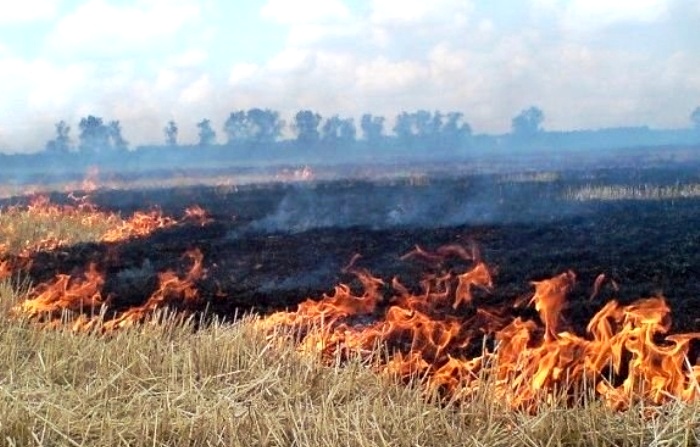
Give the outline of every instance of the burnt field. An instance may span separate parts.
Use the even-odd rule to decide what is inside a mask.
[[[211,312],[227,319],[251,311],[263,313],[290,308],[307,298],[320,298],[342,282],[359,289],[359,283],[346,268],[350,262],[384,280],[383,293],[391,297],[391,279],[396,277],[411,290],[418,290],[424,274],[460,270],[463,259],[447,259],[436,262],[404,256],[418,246],[430,251],[451,244],[475,250],[493,273],[494,289],[477,292],[476,304],[507,308],[507,313],[537,320],[536,310],[525,306],[533,290],[531,283],[572,270],[577,278],[569,295],[564,324],[580,332],[602,304],[614,298],[625,304],[639,298],[664,295],[672,310],[672,332],[696,331],[700,325],[700,198],[695,197],[697,169],[611,170],[461,176],[425,175],[377,181],[363,180],[256,184],[239,187],[197,187],[139,190],[95,190],[89,197],[99,208],[126,214],[159,206],[165,214],[180,217],[188,206],[198,205],[207,211],[207,219],[181,222],[145,237],[110,243],[84,243],[33,254],[29,275],[33,283],[48,282],[58,274],[80,276],[91,262],[106,276],[101,295],[109,297],[110,311],[116,312],[141,304],[157,286],[156,273],[171,270],[183,274],[192,264],[183,254],[191,249],[200,249],[206,274],[196,280],[199,300],[187,303],[188,310]],[[53,194],[52,202],[71,201],[66,194]],[[606,277],[595,292],[594,284],[601,273]]]

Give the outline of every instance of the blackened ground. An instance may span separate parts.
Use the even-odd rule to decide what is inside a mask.
[[[573,202],[564,198],[567,189],[592,182],[613,174],[603,172],[596,179],[564,176],[549,182],[505,182],[492,178],[456,178],[417,184],[411,181],[376,184],[369,182],[339,182],[311,185],[258,185],[235,191],[201,187],[175,190],[137,191],[104,191],[93,196],[97,204],[126,213],[156,205],[171,214],[181,214],[185,208],[196,203],[209,211],[214,220],[203,226],[190,222],[156,232],[151,237],[113,244],[84,244],[37,254],[29,274],[35,282],[48,281],[58,273],[79,274],[92,261],[108,276],[103,294],[111,296],[114,311],[141,304],[157,286],[156,272],[173,269],[183,275],[190,265],[183,253],[195,247],[203,252],[207,276],[198,282],[202,300],[198,307],[226,317],[249,310],[264,313],[291,307],[308,297],[319,298],[340,282],[358,283],[343,269],[356,254],[361,255],[354,266],[363,267],[390,283],[393,276],[414,289],[426,270],[435,269],[420,262],[399,259],[418,245],[430,251],[447,244],[477,245],[483,259],[495,271],[495,289],[491,294],[479,293],[477,304],[509,306],[517,300],[526,303],[533,290],[530,281],[548,278],[569,270],[576,272],[577,285],[570,295],[565,323],[582,333],[589,318],[613,297],[625,303],[663,293],[672,308],[673,332],[700,330],[700,200]],[[630,174],[609,183],[649,181],[647,172]],[[596,297],[590,298],[595,278],[603,272],[609,279]],[[678,175],[662,172],[655,184],[670,184]],[[537,319],[533,310],[522,306],[511,313]],[[452,263],[441,268],[466,268],[469,264]],[[311,210],[316,198],[322,203],[322,210]],[[404,221],[396,220],[409,213],[412,217]]]

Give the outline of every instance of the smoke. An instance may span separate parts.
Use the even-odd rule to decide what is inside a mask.
[[[258,232],[288,232],[297,233],[320,228],[341,228],[362,227],[376,230],[395,227],[418,228],[433,228],[463,225],[544,220],[569,214],[575,205],[570,203],[564,204],[560,199],[560,193],[547,184],[534,182],[530,184],[502,180],[495,176],[476,176],[462,178],[438,180],[426,178],[408,179],[392,182],[370,182],[364,181],[324,183],[299,183],[290,188],[271,213],[250,223],[249,229]]]

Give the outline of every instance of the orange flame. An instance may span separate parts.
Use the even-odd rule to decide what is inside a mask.
[[[101,293],[101,289],[104,283],[104,276],[97,271],[95,264],[90,264],[88,268],[84,273],[84,278],[74,278],[69,275],[63,274],[57,275],[54,281],[38,285],[31,294],[29,298],[15,306],[12,311],[16,314],[28,316],[32,319],[43,315],[53,319],[60,317],[64,311],[94,311],[104,303]]]
[[[25,317],[55,326],[60,324],[62,315],[68,312],[76,312],[81,314],[73,321],[73,331],[84,331],[99,328],[106,332],[126,327],[143,321],[157,310],[172,304],[182,303],[186,307],[195,303],[199,295],[194,283],[205,275],[202,252],[196,249],[188,252],[184,255],[192,261],[192,266],[182,279],[174,271],[168,271],[158,274],[159,286],[142,305],[121,311],[103,322],[103,316],[109,312],[110,299],[103,298],[102,290],[105,280],[104,275],[97,271],[95,264],[90,264],[81,278],[61,273],[53,280],[36,287],[25,300],[13,307],[12,314]]]
[[[293,312],[278,312],[256,322],[260,328],[270,331],[283,326],[299,330],[299,349],[331,360],[356,355],[373,357],[379,351],[384,353],[375,365],[380,372],[406,379],[420,377],[427,393],[468,401],[487,385],[495,398],[513,407],[533,411],[562,391],[568,398],[588,384],[608,406],[622,411],[637,402],[660,404],[675,399],[688,401],[700,398],[700,365],[692,365],[687,358],[692,340],[700,339],[700,333],[670,335],[670,309],[662,297],[645,298],[625,306],[611,300],[591,319],[583,336],[567,330],[563,317],[567,298],[577,279],[571,270],[545,280],[531,282],[535,290],[528,302],[539,314],[539,319],[514,318],[508,307],[493,307],[479,301],[494,287],[490,268],[480,260],[477,250],[452,245],[430,252],[417,247],[402,258],[423,261],[438,268],[420,282],[416,292],[394,278],[389,284],[352,264],[346,269],[355,275],[363,290],[359,293],[344,283],[319,300],[306,300]],[[141,305],[107,315],[110,299],[101,295],[105,278],[92,263],[81,276],[57,275],[54,280],[35,287],[26,300],[14,306],[11,313],[56,326],[65,312],[81,313],[73,323],[73,331],[98,329],[108,332],[140,323],[159,309],[169,306],[189,308],[200,300],[196,284],[206,274],[200,250],[185,253],[193,265],[183,278],[171,270],[158,274],[158,289]],[[114,214],[100,211],[85,199],[74,205],[55,205],[45,196],[36,196],[26,208],[27,213],[52,219],[67,215],[79,217],[86,226],[107,220],[114,225],[100,237],[102,242],[113,242],[143,236],[178,223],[158,211],[138,212],[125,221]],[[29,261],[32,251],[53,249],[68,242],[50,234],[38,242],[27,243],[16,262]],[[195,206],[185,210],[185,218],[203,224],[210,220],[203,208]],[[0,279],[9,277],[14,269],[8,260],[0,260]],[[594,283],[591,298],[597,295],[606,277],[600,274]],[[450,260],[469,264],[465,271],[455,272]]]
[[[432,275],[421,283],[421,292],[413,294],[395,278],[391,284],[395,294],[387,298],[380,293],[381,280],[364,272],[359,277],[365,286],[364,294],[354,295],[346,284],[337,286],[334,294],[317,301],[307,300],[294,312],[280,312],[258,321],[258,326],[268,331],[281,326],[295,327],[301,331],[300,351],[322,353],[328,360],[352,354],[369,355],[378,347],[387,354],[377,366],[379,371],[405,378],[420,377],[427,392],[467,400],[483,387],[490,386],[495,397],[513,407],[534,411],[561,391],[573,397],[587,383],[593,384],[598,396],[612,408],[621,410],[638,401],[659,405],[672,399],[692,400],[699,397],[700,366],[691,366],[687,359],[690,341],[700,338],[700,333],[664,336],[669,330],[669,309],[662,297],[643,299],[624,307],[612,300],[590,320],[587,338],[562,329],[561,318],[567,295],[575,284],[575,274],[569,271],[549,279],[533,282],[535,290],[530,302],[539,313],[540,321],[506,317],[501,309],[474,308],[462,309],[463,305],[473,305],[472,287],[491,290],[492,280],[486,264],[476,261],[465,273]],[[441,264],[449,255],[463,259],[477,259],[459,250],[442,250],[432,253],[418,248],[403,258],[418,258]],[[495,340],[495,349],[474,353],[474,349],[490,339]]]
[[[159,286],[143,305],[126,310],[119,316],[104,323],[104,329],[108,332],[133,325],[143,321],[157,310],[179,301],[186,305],[191,304],[196,301],[199,295],[194,283],[203,277],[205,273],[203,266],[203,255],[200,250],[195,249],[185,253],[185,257],[189,258],[192,262],[192,266],[183,279],[179,278],[175,272],[169,271],[158,274]]]
[[[106,242],[114,242],[129,239],[135,237],[143,237],[152,233],[156,230],[172,226],[178,222],[174,219],[163,215],[161,211],[157,210],[149,212],[144,212],[136,211],[129,220],[123,221],[117,226],[109,230],[102,236],[101,241]]]
[[[185,209],[185,220],[189,220],[198,223],[201,227],[213,221],[213,219],[209,217],[208,212],[198,205],[194,205]]]

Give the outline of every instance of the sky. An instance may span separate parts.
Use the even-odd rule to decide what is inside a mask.
[[[647,125],[654,128],[689,128],[691,111],[700,104],[700,0],[285,0],[24,0],[5,4],[0,15],[0,152],[29,152],[41,150],[54,133],[54,124],[63,119],[72,127],[71,136],[77,140],[79,118],[91,115],[121,122],[124,136],[132,146],[163,143],[163,128],[170,119],[178,122],[181,143],[196,141],[196,122],[209,118],[223,141],[222,125],[231,112],[256,107],[277,109],[288,122],[297,110],[312,109],[326,116],[356,117],[366,112],[392,117],[404,110],[460,111],[476,133],[507,133],[513,116],[533,104],[545,111],[544,129],[556,130]]]

